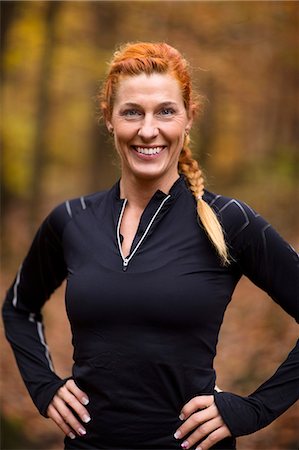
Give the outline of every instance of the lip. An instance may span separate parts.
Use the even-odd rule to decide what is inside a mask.
[[[131,147],[135,154],[142,159],[151,159],[159,157],[160,154],[165,150],[166,146],[164,145],[159,145],[155,144],[157,145],[131,145]]]

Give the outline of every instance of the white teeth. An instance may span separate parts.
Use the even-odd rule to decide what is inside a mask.
[[[146,155],[152,155],[160,153],[163,149],[163,147],[146,148],[137,146],[135,148],[137,152]]]

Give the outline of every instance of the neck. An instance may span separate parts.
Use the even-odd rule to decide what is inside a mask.
[[[166,194],[168,194],[170,189],[174,183],[179,177],[178,172],[174,177],[169,177],[166,179],[156,179],[152,180],[138,179],[134,177],[129,177],[122,175],[120,182],[120,192],[121,198],[127,198],[129,203],[132,207],[134,204],[134,206],[143,210],[146,206],[157,190],[160,190]]]

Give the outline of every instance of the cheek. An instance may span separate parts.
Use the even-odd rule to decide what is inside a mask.
[[[180,120],[177,121],[175,121],[166,129],[165,130],[167,133],[170,139],[174,140],[175,141],[182,141],[183,143],[185,130],[186,127],[184,122]]]
[[[180,129],[175,129],[177,130],[173,130],[173,132],[169,134],[169,137],[172,142],[174,146],[179,148],[180,151],[183,146],[185,137],[184,132]]]
[[[134,130],[133,130],[128,126],[124,127],[114,129],[114,145],[117,153],[121,160],[126,160],[128,157],[130,153],[130,145],[132,142],[135,136]]]
[[[114,140],[114,144],[118,157],[122,160],[126,159],[126,154],[128,153],[125,149],[125,144],[122,140],[115,137]]]
[[[119,142],[120,143],[126,143],[132,139],[135,136],[136,132],[135,127],[131,126],[127,122],[127,124],[116,126],[114,129],[115,141]]]

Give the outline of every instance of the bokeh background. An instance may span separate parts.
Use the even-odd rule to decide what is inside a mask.
[[[94,98],[114,49],[123,42],[140,40],[165,41],[179,48],[192,64],[195,88],[205,96],[205,111],[194,127],[192,134],[194,152],[205,170],[208,189],[243,199],[261,213],[295,248],[299,246],[298,208],[299,192],[298,181],[299,29],[299,3],[284,1],[236,2],[140,1],[1,1],[2,124],[1,133],[1,184],[2,274],[1,293],[3,297],[29,245],[38,224],[53,207],[65,199],[110,187],[119,176],[117,159],[104,127],[98,123]],[[294,321],[245,278],[240,284],[228,309],[221,333],[216,362],[219,386],[223,389],[246,395],[272,374],[294,344],[296,331]],[[2,449],[61,449],[63,438],[53,423],[39,416],[25,390],[9,347],[1,331],[1,387]],[[59,376],[70,375],[72,359],[69,328],[64,311],[64,290],[62,285],[45,307],[47,337]],[[294,406],[274,423],[260,432],[239,439],[239,450],[293,450],[298,448],[298,406]]]

